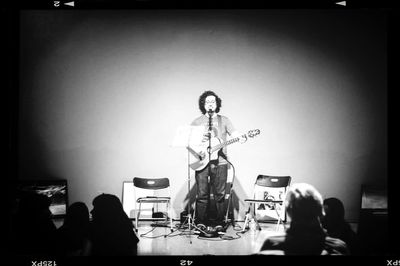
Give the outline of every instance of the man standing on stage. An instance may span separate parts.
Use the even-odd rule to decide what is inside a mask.
[[[196,213],[196,226],[203,230],[208,226],[213,226],[218,230],[225,228],[224,217],[225,194],[228,170],[228,166],[227,147],[225,146],[219,150],[214,152],[212,157],[208,152],[207,148],[199,154],[202,158],[209,157],[209,163],[203,168],[196,170],[195,175],[197,186]],[[192,122],[191,126],[204,126],[204,136],[202,141],[203,147],[213,147],[220,142],[227,142],[227,135],[233,138],[239,137],[241,143],[244,143],[247,139],[239,134],[235,129],[229,118],[218,114],[220,110],[222,100],[212,91],[205,91],[199,98],[199,108],[202,114]],[[213,225],[209,219],[207,209],[209,202],[209,198],[210,192],[213,192],[216,205],[216,218]]]

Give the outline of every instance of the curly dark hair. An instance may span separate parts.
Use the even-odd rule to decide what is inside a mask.
[[[204,114],[207,112],[204,106],[205,104],[205,99],[209,96],[215,96],[216,100],[216,108],[215,112],[217,113],[219,112],[222,105],[222,100],[212,91],[204,91],[199,98],[198,105],[199,103],[199,108],[202,114]]]

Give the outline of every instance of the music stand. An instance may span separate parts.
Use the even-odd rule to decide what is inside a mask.
[[[176,131],[173,142],[172,143],[172,147],[182,147],[187,148],[193,146],[197,146],[201,143],[203,136],[204,130],[204,126],[179,126]],[[187,208],[187,217],[189,232],[191,231],[191,226],[201,231],[194,223],[191,216],[190,207],[190,198]],[[188,162],[187,166],[188,170],[188,176],[187,180],[188,188],[188,196],[190,193],[190,166],[189,149],[187,149],[188,158]],[[190,243],[192,243],[191,238],[190,239]]]

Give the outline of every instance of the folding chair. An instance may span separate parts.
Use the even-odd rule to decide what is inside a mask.
[[[152,220],[163,220],[168,221],[170,218],[170,227],[171,231],[173,230],[172,223],[172,219],[170,203],[171,203],[170,190],[170,183],[168,178],[146,178],[134,177],[133,180],[135,199],[135,204],[136,216],[135,221],[136,227],[136,231],[138,231],[138,225],[142,204],[143,203],[150,203],[155,204],[164,203],[166,204],[167,214],[165,218],[160,218],[152,217]],[[138,189],[149,192],[146,196],[137,197],[138,193]],[[139,208],[136,207],[136,203],[139,203]],[[164,194],[162,195],[157,195],[158,194]]]
[[[278,176],[258,175],[258,176],[254,185],[253,194],[253,199],[244,199],[249,205],[248,211],[246,213],[245,221],[243,231],[248,227],[249,220],[252,215],[256,223],[258,230],[262,230],[257,220],[255,210],[256,205],[259,206],[263,204],[272,210],[276,210],[275,211],[277,218],[276,232],[278,231],[280,223],[286,220],[286,216],[285,209],[283,203],[285,199],[287,189],[290,184],[291,180],[291,176]],[[281,193],[276,199],[274,196],[268,196],[261,199],[257,197],[260,191],[266,192],[268,190],[265,188],[282,188]]]

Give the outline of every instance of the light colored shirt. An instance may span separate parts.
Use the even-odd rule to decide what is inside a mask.
[[[211,132],[212,131],[211,137],[215,137],[219,138],[221,142],[227,141],[227,135],[231,136],[235,130],[233,125],[229,118],[221,115],[214,115],[212,118]],[[193,126],[204,126],[204,135],[207,136],[209,127],[209,117],[206,115],[202,115],[194,120],[191,124]],[[227,162],[223,157],[219,156],[218,160],[220,164],[226,164]],[[227,148],[226,146],[222,148],[222,152],[227,156]]]

